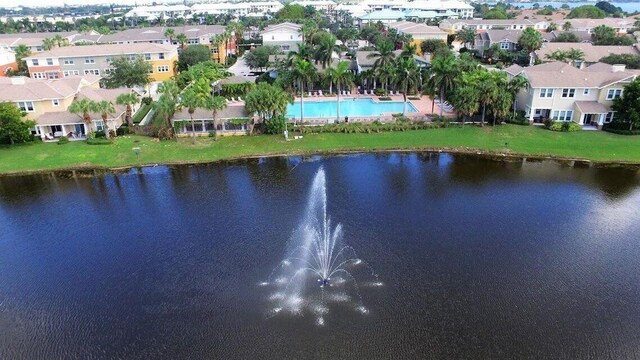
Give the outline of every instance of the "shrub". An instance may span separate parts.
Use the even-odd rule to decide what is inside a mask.
[[[552,131],[569,132],[573,132],[581,130],[582,128],[580,125],[572,121],[551,121],[551,123],[548,127],[548,129]]]
[[[628,122],[615,121],[610,123],[604,124],[602,129],[605,131],[621,135],[640,135],[640,129],[635,129],[631,130]]]
[[[64,136],[61,136],[58,140],[58,145],[62,145],[66,144],[70,142],[68,138]]]
[[[94,138],[105,138],[106,136],[105,131],[103,130],[99,130],[95,132],[94,133]]]
[[[511,113],[505,120],[506,123],[518,125],[523,125],[527,126],[530,125],[529,121],[524,115],[524,111],[518,111],[515,116]]]
[[[380,96],[379,101],[390,101],[392,100],[391,97],[385,96],[381,97]]]
[[[208,137],[211,138],[215,137],[215,132],[211,131],[208,133]]]
[[[125,125],[121,125],[116,131],[116,135],[119,136],[126,135],[130,134],[130,130],[128,126]]]
[[[265,133],[270,134],[281,134],[285,131],[286,125],[286,118],[283,116],[279,116],[264,122]]]
[[[144,97],[141,99],[141,103],[145,105],[151,105],[152,101],[153,101],[151,97]]]
[[[375,121],[371,123],[348,123],[330,124],[319,126],[307,126],[303,125],[299,126],[299,131],[304,134],[315,133],[376,133],[396,131],[421,130],[442,127],[442,123],[438,123],[425,121],[415,121],[402,120],[391,123],[382,123],[378,121]]]
[[[135,124],[139,124],[144,118],[152,108],[152,105],[148,104],[143,104],[140,108],[134,115],[132,119],[133,123]]]
[[[88,139],[87,139],[86,143],[89,145],[108,145],[112,144],[112,141],[110,139],[102,138],[96,138],[90,139],[92,138]]]
[[[408,96],[407,99],[410,100],[419,100],[422,99],[418,96]]]
[[[374,94],[378,96],[380,96],[384,95],[384,90],[382,89],[376,88],[378,89],[374,89]]]

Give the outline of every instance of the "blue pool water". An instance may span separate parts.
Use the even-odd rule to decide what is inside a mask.
[[[346,98],[340,100],[340,117],[371,116],[377,116],[388,113],[403,113],[403,102],[399,101],[390,101],[378,102],[374,101],[370,98],[352,99],[354,98]],[[325,117],[336,117],[337,113],[337,105],[335,100],[331,101],[315,101],[312,99],[304,100],[304,116],[312,118]],[[288,104],[286,113],[288,118],[300,118],[300,102],[298,100],[293,104]],[[417,109],[409,102],[407,102],[407,112],[417,112]]]

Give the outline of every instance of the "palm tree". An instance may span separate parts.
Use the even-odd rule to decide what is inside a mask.
[[[575,66],[577,62],[579,62],[584,61],[585,57],[585,55],[583,51],[579,49],[574,48],[570,48],[566,53],[566,58]]]
[[[472,84],[467,84],[461,83],[456,89],[452,97],[451,101],[456,111],[461,117],[463,127],[465,122],[465,116],[473,116],[479,109],[479,96],[478,92]]]
[[[517,95],[519,91],[528,87],[529,86],[529,82],[527,78],[521,75],[517,75],[508,82],[507,89],[510,94],[512,94],[513,100],[514,98],[513,105],[513,114],[515,118],[516,112],[516,101]]]
[[[527,50],[530,56],[530,65],[534,64],[533,63],[533,52],[539,49],[542,45],[544,40],[542,36],[539,32],[532,28],[526,28],[522,33],[517,43],[523,48]]]
[[[15,56],[18,67],[18,71],[21,75],[28,76],[28,68],[24,59],[25,58],[31,56],[31,49],[24,44],[21,44],[16,47],[15,52]]]
[[[93,102],[92,107],[92,111],[97,112],[95,113],[100,113],[104,126],[105,137],[108,138],[110,137],[108,123],[107,121],[108,115],[113,114],[116,112],[115,108],[112,102],[107,100],[103,100],[98,102]]]
[[[300,43],[297,50],[291,51],[287,54],[286,66],[289,67],[293,66],[294,62],[301,59],[305,60],[310,62],[312,60],[313,50],[311,45],[304,43]]]
[[[175,99],[170,97],[163,94],[157,101],[153,102],[153,107],[156,113],[160,115],[164,120],[164,124],[169,128],[173,129],[173,125],[172,118],[174,114],[177,104]]]
[[[353,86],[353,74],[349,71],[350,64],[346,61],[339,61],[335,68],[331,68],[327,69],[326,74],[331,81],[336,83],[337,97],[337,123],[340,119],[340,95],[341,85],[349,86]]]
[[[418,83],[420,79],[420,73],[417,64],[413,58],[401,58],[397,60],[396,71],[398,81],[398,85],[400,89],[403,93],[403,115],[406,115],[407,102],[407,98],[408,94],[410,88],[414,88]]]
[[[394,47],[392,43],[388,41],[380,41],[376,47],[376,51],[375,51],[366,57],[375,59],[373,66],[373,68],[377,73],[382,74],[386,74],[387,69],[391,67],[395,59]],[[383,82],[383,86],[386,96],[387,90],[387,82],[385,79]]]
[[[42,40],[42,45],[44,50],[47,51],[52,49],[55,45],[55,40],[51,38],[46,38]]]
[[[410,43],[406,45],[405,46],[400,55],[401,58],[412,58],[417,52],[417,47],[414,43]]]
[[[568,21],[566,21],[563,25],[562,27],[563,31],[570,31],[572,27],[572,23]]]
[[[318,61],[322,64],[323,70],[330,63],[334,52],[339,52],[340,50],[339,46],[336,43],[336,37],[332,35],[328,36],[323,36],[320,40],[320,42],[316,45],[314,57],[316,61]]]
[[[82,98],[80,99],[75,99],[71,104],[68,109],[69,112],[82,116],[83,120],[90,132],[91,128],[92,119],[90,114],[93,110],[94,106],[94,102],[86,98]]]
[[[182,92],[180,103],[182,107],[186,107],[190,116],[192,131],[192,143],[195,144],[195,125],[193,117],[196,108],[205,108],[207,104],[208,99],[211,95],[211,87],[209,81],[206,79],[201,78],[191,86]]]
[[[188,41],[188,40],[187,36],[183,33],[181,33],[176,35],[176,41],[180,44],[180,48],[183,50]]]
[[[169,79],[159,84],[157,89],[157,93],[165,96],[169,99],[173,101],[177,101],[180,93],[180,89],[176,83],[175,79]]]
[[[68,46],[69,44],[69,43],[68,39],[65,38],[60,35],[61,34],[56,34],[53,38],[53,40],[58,47]]]
[[[462,42],[465,48],[470,48],[466,45],[470,44],[473,44],[475,40],[476,36],[476,33],[474,29],[468,28],[467,28],[460,30],[456,35],[456,40]]]
[[[567,52],[558,49],[551,52],[547,54],[545,54],[545,58],[549,60],[552,60],[565,62],[567,58]]]
[[[442,102],[445,100],[445,95],[448,91],[452,91],[455,85],[455,78],[459,75],[459,71],[455,57],[456,56],[451,55],[447,56],[439,56],[434,58],[431,64],[431,67],[428,72],[428,81],[427,79],[428,86],[439,91],[439,97]],[[440,116],[443,116],[442,106],[440,106]]]
[[[119,95],[116,99],[116,104],[121,105],[126,105],[126,112],[125,119],[129,126],[133,126],[132,119],[132,105],[139,103],[139,97],[137,93],[133,92],[125,93]]]
[[[317,23],[311,20],[306,20],[302,25],[300,29],[300,34],[302,35],[304,43],[308,43],[313,37],[315,33],[319,30]]]
[[[212,111],[212,115],[214,128],[214,138],[217,142],[218,137],[217,120],[217,113],[226,107],[226,102],[224,97],[218,96],[210,96],[205,103],[204,108]]]
[[[172,43],[173,45],[173,38],[174,38],[176,34],[175,35],[175,30],[171,28],[167,28],[164,33],[164,36],[168,38],[171,45]]]
[[[291,74],[293,80],[298,82],[298,85],[300,89],[301,99],[300,98],[301,114],[301,121],[304,121],[304,87],[305,83],[310,83],[315,77],[315,69],[312,64],[308,61],[304,59],[295,60]]]

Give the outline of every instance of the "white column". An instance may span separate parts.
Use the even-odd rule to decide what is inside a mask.
[[[529,123],[533,123],[534,121],[534,119],[535,109],[531,108],[530,110],[529,117]]]

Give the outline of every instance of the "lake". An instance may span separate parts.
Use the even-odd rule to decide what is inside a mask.
[[[311,359],[538,358],[569,359],[640,359],[640,172],[624,167],[601,168],[556,161],[498,161],[472,156],[430,153],[390,153],[326,157],[272,158],[195,166],[153,167],[100,177],[78,178],[48,174],[0,178],[0,359],[121,358]],[[359,289],[366,315],[339,303],[331,304],[321,327],[311,315],[270,314],[269,291],[260,285],[283,258],[290,236],[303,219],[313,180],[322,168],[326,177],[326,210],[334,225],[341,222],[344,240],[375,270],[383,286]]]

